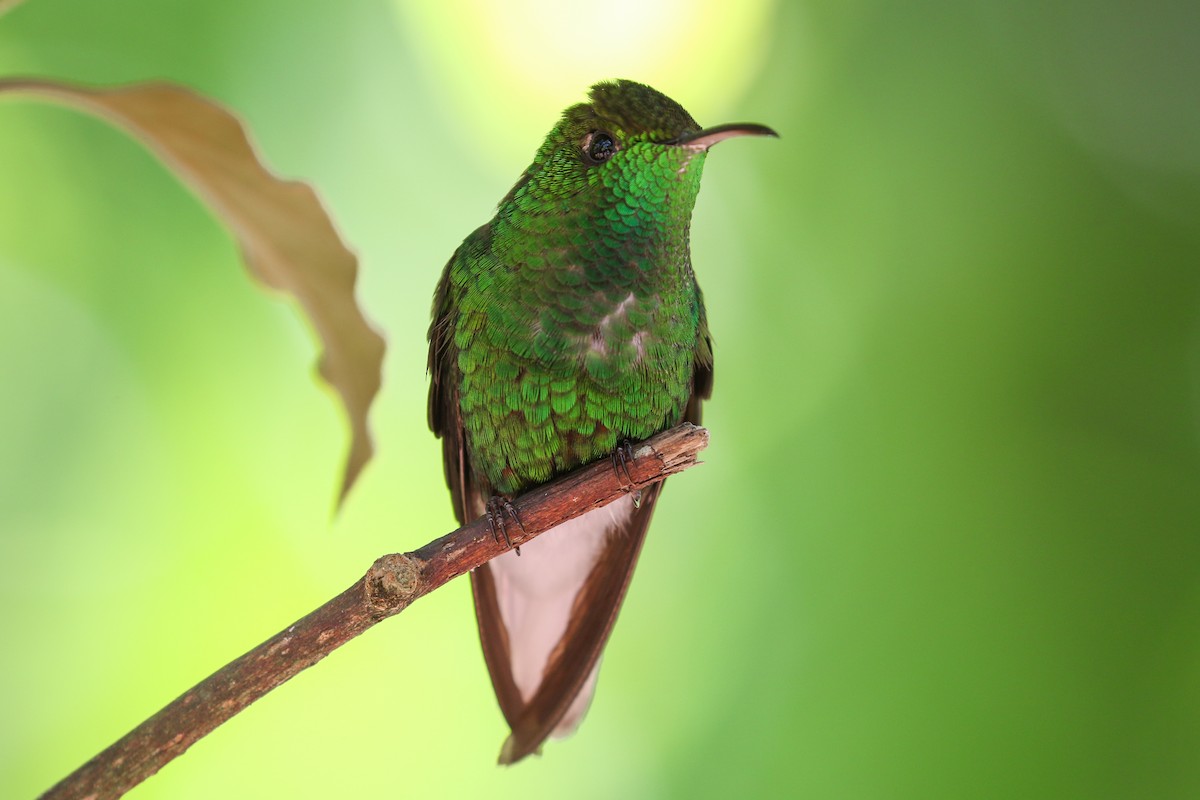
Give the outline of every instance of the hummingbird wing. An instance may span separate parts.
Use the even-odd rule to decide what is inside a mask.
[[[549,735],[567,735],[577,726],[587,709],[594,690],[599,660],[631,579],[662,484],[643,490],[638,506],[628,497],[546,532],[522,547],[522,554],[507,553],[470,573],[481,643],[499,705],[512,731],[501,750],[500,763],[513,763],[538,750]],[[442,438],[445,473],[460,524],[482,515],[492,490],[470,467],[457,391],[460,380],[453,338],[454,313],[449,298],[449,265],[435,294],[434,319],[430,329],[429,370],[431,374],[428,421],[435,434]],[[699,424],[701,401],[710,395],[712,383],[712,349],[701,304],[692,393],[683,418]]]
[[[432,322],[428,332],[429,348],[427,367],[431,380],[428,401],[428,423],[434,434],[442,440],[445,477],[451,492],[454,512],[461,525],[471,518],[466,503],[467,496],[473,494],[473,482],[468,480],[469,467],[466,459],[464,434],[457,394],[457,353],[453,343],[453,316],[449,305],[450,267],[459,255],[457,250],[444,270],[435,293]]]
[[[698,426],[701,424],[701,402],[710,399],[713,387],[713,351],[710,331],[708,327],[702,293],[693,279],[698,304],[699,320],[698,333],[693,368],[692,392],[684,414],[684,420]]]

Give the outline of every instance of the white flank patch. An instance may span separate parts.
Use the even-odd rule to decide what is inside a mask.
[[[635,296],[631,291],[614,309],[613,311],[603,317],[598,324],[598,328],[606,328],[614,319],[623,318],[630,306],[635,302]]]
[[[631,339],[631,344],[635,349],[637,353],[637,361],[642,361],[646,356],[645,341],[647,334],[645,331],[637,331]]]
[[[600,319],[590,335],[586,337],[586,351],[590,354],[595,354],[607,359],[609,352],[608,342],[606,338],[608,329],[612,322],[624,318],[629,308],[636,300],[635,295],[631,292],[616,305],[613,310]]]

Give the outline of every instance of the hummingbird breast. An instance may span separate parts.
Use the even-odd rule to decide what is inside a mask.
[[[511,493],[612,452],[620,441],[643,439],[680,420],[689,396],[699,321],[699,299],[684,246],[670,249],[618,247],[603,236],[568,241],[550,236],[538,250],[484,247],[470,261],[481,268],[463,276],[455,340],[461,374],[460,404],[472,465],[499,493]]]

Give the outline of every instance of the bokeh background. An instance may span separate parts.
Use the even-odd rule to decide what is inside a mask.
[[[29,0],[0,20],[0,75],[33,74],[104,84],[165,77],[197,88],[240,112],[275,170],[313,182],[362,260],[361,302],[389,340],[384,389],[372,414],[379,453],[336,519],[330,514],[347,437],[334,397],[313,378],[314,340],[290,304],[263,294],[245,278],[230,238],[152,157],[118,131],[72,112],[27,101],[0,100],[0,796],[33,797],[195,682],[353,582],[377,555],[420,545],[453,526],[435,441],[425,427],[425,334],[431,293],[445,259],[505,193],[561,110],[601,77],[640,78],[676,98],[704,124],[748,119],[777,127],[782,140],[738,140],[713,150],[694,221],[693,253],[716,338],[716,393],[705,414],[714,438],[704,466],[670,482],[609,650],[594,707],[577,736],[510,770],[493,766],[505,732],[476,642],[466,580],[442,589],[257,703],[132,793],[135,798],[292,797],[448,797],[1179,798],[1200,796],[1200,47],[1200,7],[1193,3],[800,2],[685,0],[591,3],[185,2]]]

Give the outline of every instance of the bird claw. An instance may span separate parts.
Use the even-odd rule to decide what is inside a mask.
[[[627,493],[632,491],[636,483],[629,468],[629,462],[634,460],[632,445],[631,441],[627,439],[620,442],[613,451],[611,455],[612,464],[616,478],[622,485],[622,489]]]
[[[639,508],[643,492],[639,489],[635,490],[636,482],[630,470],[629,465],[634,459],[633,447],[631,441],[627,439],[620,442],[611,454],[611,458],[615,476],[622,485],[622,489],[627,493],[632,494],[632,501],[635,509]]]
[[[501,496],[492,496],[486,503],[486,514],[493,536],[497,542],[503,541],[505,545],[519,556],[520,552],[520,545],[514,547],[510,536],[507,531],[506,514],[514,521],[524,535],[526,532],[525,527],[520,519],[514,506],[509,499]]]

